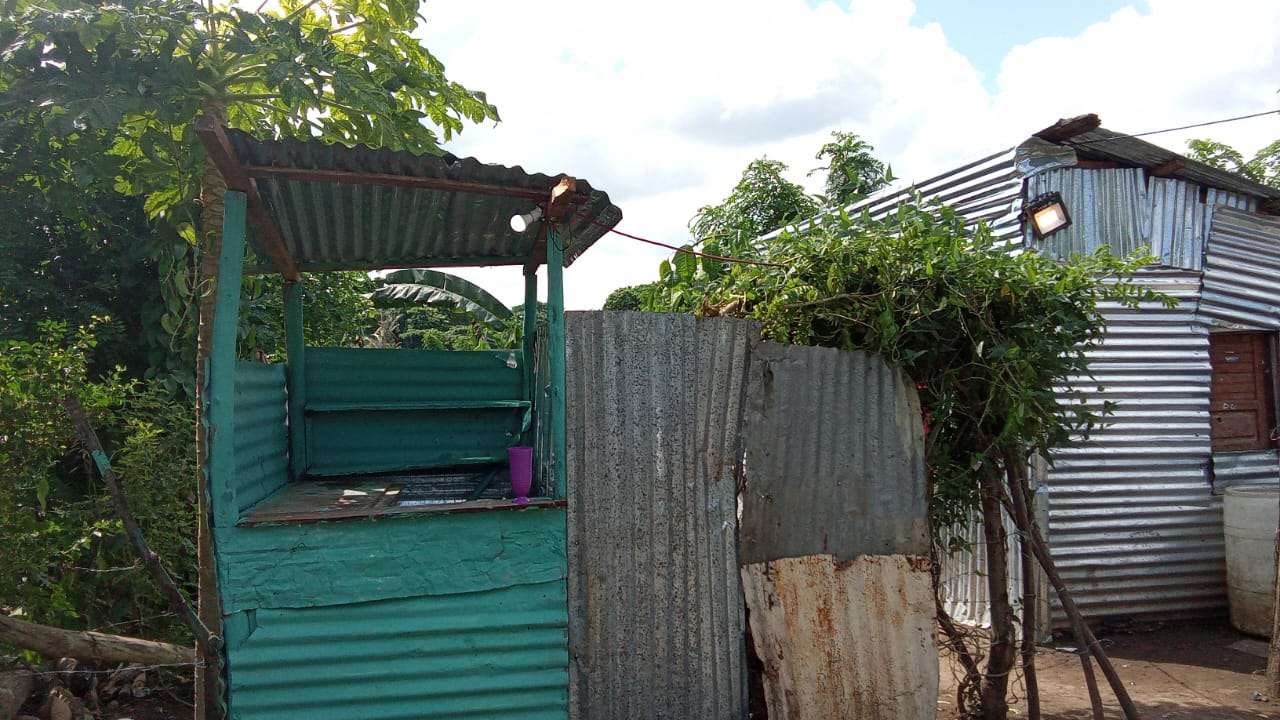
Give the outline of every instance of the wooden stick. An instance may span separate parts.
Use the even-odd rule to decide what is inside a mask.
[[[1036,649],[1035,639],[1037,598],[1035,573],[1037,568],[1034,555],[1024,537],[1019,541],[1022,582],[1021,656],[1027,699],[1029,720],[1040,720],[1041,712],[1037,673],[1035,665]],[[1020,526],[1034,522],[1029,489],[1025,481],[1026,475],[1025,466],[1020,458],[1011,453],[1006,455],[1007,472],[1015,513],[1015,523]]]
[[[191,630],[196,641],[209,656],[216,656],[222,647],[219,639],[213,635],[195,613],[157,555],[147,545],[141,529],[130,509],[123,491],[95,432],[76,398],[68,395],[62,402],[71,419],[81,443],[90,455],[110,493],[117,513],[125,526],[126,533],[145,566],[167,597],[171,609],[180,615]]]
[[[1077,653],[1081,662],[1084,677],[1090,700],[1093,720],[1104,720],[1104,712],[1100,693],[1088,650],[1082,647]]]
[[[1028,526],[1019,524],[1024,534],[1024,540],[1029,540],[1033,551],[1048,579],[1054,588],[1079,640],[1086,646],[1098,664],[1122,708],[1126,720],[1138,720],[1140,716],[1121,679],[1097,639],[1089,628],[1057,570],[1042,535],[1035,523]],[[1002,499],[1012,508],[1012,501],[1007,498]]]
[[[160,642],[88,631],[75,631],[29,623],[0,613],[0,641],[22,648],[32,650],[50,659],[66,657],[101,663],[138,663],[150,665],[173,665],[194,664],[195,654],[192,648]]]

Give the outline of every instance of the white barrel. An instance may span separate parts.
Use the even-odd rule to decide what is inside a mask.
[[[1276,588],[1276,534],[1280,521],[1280,487],[1241,486],[1227,488],[1224,499],[1224,528],[1230,615],[1232,625],[1242,632],[1267,637],[1271,636]]]

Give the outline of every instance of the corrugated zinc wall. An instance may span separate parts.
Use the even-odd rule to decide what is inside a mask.
[[[234,410],[235,471],[232,480],[237,513],[242,513],[288,482],[288,445],[286,419],[287,408],[284,365],[241,361],[236,364]]]
[[[1207,250],[1199,312],[1208,322],[1225,327],[1247,329],[1280,329],[1280,219],[1231,208],[1219,208],[1213,218],[1210,240]]]
[[[1127,255],[1137,248],[1149,245],[1148,237],[1143,228],[1149,226],[1149,203],[1146,196],[1145,182],[1142,169],[1112,170],[1065,168],[1046,171],[1027,180],[1026,198],[1030,200],[1049,192],[1060,192],[1071,219],[1071,225],[1038,243],[1040,252],[1049,257],[1063,259],[1079,254],[1090,254],[1105,244],[1119,255]],[[1027,240],[1028,248],[1038,244],[1028,235]]]
[[[1102,346],[1090,352],[1090,368],[1095,377],[1078,377],[1063,391],[1063,401],[1082,401],[1100,410],[1105,400],[1117,404],[1109,426],[1096,430],[1089,441],[1056,450],[1048,472],[1050,549],[1061,573],[1086,615],[1156,616],[1220,611],[1226,602],[1220,499],[1211,495],[1209,483],[1209,384],[1208,333],[1195,314],[1199,285],[1198,272],[1166,271],[1141,272],[1134,280],[1180,300],[1173,310],[1150,302],[1135,310],[1112,304],[1102,307],[1108,329]]]
[[[308,472],[316,476],[505,461],[507,447],[517,444],[528,409],[514,405],[522,401],[524,393],[519,350],[460,352],[393,349],[307,348],[306,357]]]
[[[1160,258],[1162,264],[1175,268],[1198,270],[1202,268],[1204,251],[1214,213],[1218,206],[1253,210],[1257,202],[1250,197],[1211,188],[1205,189],[1196,184],[1178,179],[1151,177],[1148,183],[1148,198],[1151,205],[1149,237],[1153,254]]]
[[[1214,452],[1213,457],[1214,492],[1221,494],[1227,487],[1243,485],[1276,485],[1280,480],[1280,457],[1275,449],[1268,450],[1235,452]]]
[[[738,719],[745,714],[744,623],[737,557],[735,468],[740,451],[739,429],[749,354],[758,330],[745,321],[625,312],[579,312],[566,315],[570,567],[571,716],[585,720],[660,718]]]
[[[876,356],[832,349],[760,343],[753,358],[746,431],[746,483],[742,498],[740,559],[743,564],[825,553],[844,561],[866,554],[928,555],[929,545],[925,498],[922,416],[915,388],[905,375]]]

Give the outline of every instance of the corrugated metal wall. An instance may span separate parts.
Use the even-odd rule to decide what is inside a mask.
[[[754,352],[746,429],[746,482],[741,501],[741,564],[827,553],[844,562],[865,554],[929,554],[925,493],[922,416],[915,388],[903,373],[874,355],[832,349],[761,343]]]
[[[865,555],[844,563],[829,555],[815,555],[744,566],[743,583],[751,613],[752,641],[764,667],[766,700],[771,720],[931,720],[938,715],[938,662],[933,591],[927,563],[901,555]]]
[[[1203,290],[1199,310],[1200,314],[1214,324],[1233,328],[1280,329],[1280,219],[1231,208],[1219,208],[1214,215],[1204,268]]]
[[[568,465],[570,492],[570,618],[572,717],[595,720],[618,718],[742,718],[745,712],[744,621],[737,560],[735,469],[741,448],[739,433],[749,353],[759,331],[745,321],[625,312],[569,313],[566,318]]]
[[[1152,303],[1135,310],[1111,304],[1102,308],[1108,328],[1103,345],[1090,353],[1090,367],[1095,377],[1078,377],[1064,390],[1063,401],[1083,401],[1099,409],[1105,400],[1117,404],[1109,426],[1096,431],[1088,442],[1056,450],[1048,473],[1050,549],[1062,575],[1086,615],[1156,616],[1221,611],[1226,601],[1220,499],[1211,495],[1209,483],[1209,384],[1208,333],[1195,314],[1199,285],[1198,273],[1182,271],[1141,272],[1134,280],[1180,299],[1174,310]]]
[[[1071,217],[1071,225],[1040,242],[1040,252],[1049,257],[1063,259],[1079,254],[1091,254],[1104,244],[1120,255],[1128,255],[1137,248],[1148,246],[1148,235],[1143,231],[1149,224],[1150,205],[1147,198],[1143,171],[1139,169],[1112,170],[1065,168],[1046,171],[1027,180],[1026,195],[1028,201],[1048,192],[1060,192]],[[1035,245],[1028,227],[1026,241],[1029,248]]]
[[[1280,456],[1275,449],[1268,450],[1235,452],[1214,452],[1213,457],[1214,492],[1221,494],[1227,487],[1243,485],[1276,485],[1280,480]]]
[[[235,468],[232,483],[237,514],[243,512],[288,482],[288,445],[286,421],[286,391],[284,365],[239,361],[235,371],[234,425],[233,429]]]
[[[1151,177],[1148,186],[1148,197],[1151,203],[1149,236],[1153,254],[1161,259],[1162,264],[1175,268],[1198,270],[1202,268],[1204,251],[1214,213],[1218,206],[1253,210],[1257,202],[1250,197],[1209,188],[1205,189],[1198,185],[1178,179]]]
[[[398,720],[408,718],[508,718],[562,720],[566,714],[567,673],[565,587],[561,580],[542,584],[462,594],[413,597],[324,607],[259,609],[246,618],[250,633],[231,651],[230,681],[232,718],[284,720]]]
[[[523,376],[518,351],[460,352],[390,349],[308,348],[305,354],[306,370],[308,473],[316,476],[505,461],[507,447],[517,444],[525,419],[525,408],[496,406],[496,402],[518,403],[524,397]]]

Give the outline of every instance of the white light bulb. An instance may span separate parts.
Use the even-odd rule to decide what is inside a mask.
[[[542,215],[542,211],[540,207],[536,207],[528,213],[513,215],[510,221],[510,225],[513,231],[520,233],[524,232],[534,223],[541,219]]]

